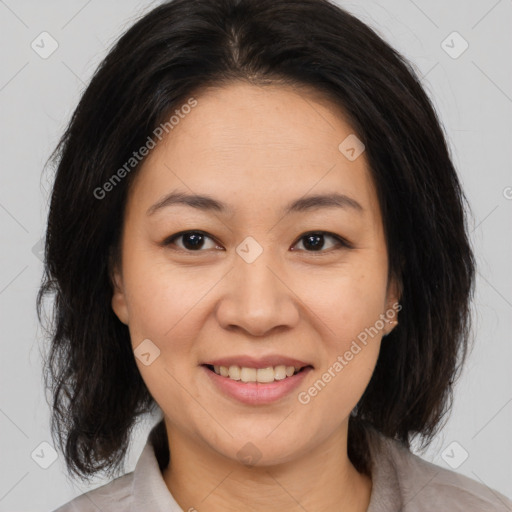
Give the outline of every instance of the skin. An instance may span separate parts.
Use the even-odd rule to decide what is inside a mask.
[[[122,240],[122,261],[115,267],[112,306],[119,319],[128,325],[134,350],[144,339],[150,339],[161,353],[149,366],[135,359],[149,391],[163,410],[172,460],[162,474],[167,486],[183,510],[233,511],[246,510],[249,503],[253,511],[367,511],[372,487],[371,479],[358,473],[347,456],[347,419],[368,384],[377,361],[382,337],[397,324],[385,323],[385,327],[306,405],[299,403],[297,393],[308,389],[350,346],[352,341],[398,301],[396,283],[388,280],[388,259],[380,209],[364,153],[350,162],[337,147],[353,131],[340,109],[313,91],[280,85],[260,87],[238,82],[195,95],[198,103],[150,153],[131,186],[126,209]],[[269,405],[246,405],[228,397],[212,385],[201,364],[213,359],[240,354],[252,355],[283,354],[309,363],[314,367],[298,390]],[[286,203],[306,195],[333,192],[348,195],[362,206],[362,212],[352,208],[324,208],[282,216],[281,210]],[[227,203],[233,209],[228,215],[175,204],[146,215],[147,210],[169,192],[176,191],[205,194]],[[336,240],[325,234],[322,255],[306,244],[305,232],[326,231],[347,239],[353,247],[338,246]],[[180,237],[171,246],[158,245],[165,239],[183,230],[201,230],[209,235],[198,249],[190,249],[190,238]],[[249,264],[235,250],[248,235],[254,238],[264,251]],[[262,456],[252,467],[242,464],[236,453],[250,441]]]

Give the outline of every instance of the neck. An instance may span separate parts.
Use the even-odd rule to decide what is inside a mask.
[[[169,466],[163,470],[163,477],[169,490],[184,511],[205,510],[212,512],[232,512],[246,509],[249,502],[253,511],[274,511],[287,512],[303,510],[366,512],[370,501],[372,483],[370,477],[360,474],[354,467],[347,456],[347,423],[313,451],[306,453],[290,462],[268,466],[246,466],[198,443],[166,423],[167,436],[171,456]]]

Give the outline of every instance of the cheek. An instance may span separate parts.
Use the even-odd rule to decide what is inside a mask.
[[[379,354],[382,331],[385,326],[381,316],[385,311],[386,288],[387,282],[385,266],[376,261],[367,261],[331,275],[329,280],[321,280],[317,292],[307,305],[322,322],[317,322],[317,330],[322,332],[323,348],[322,367],[318,370],[321,375],[320,389],[325,384],[329,391],[322,394],[322,398],[318,403],[335,403],[339,406],[352,408],[363,392],[371,377]],[[304,283],[305,291],[309,281]]]
[[[127,258],[125,265],[125,280],[129,304],[130,326],[139,336],[148,337],[153,337],[162,344],[164,340],[182,340],[182,333],[179,337],[175,334],[181,330],[184,324],[189,323],[190,315],[201,311],[202,300],[212,285],[208,277],[201,273],[200,269],[193,270],[174,267],[167,262],[157,257],[149,251],[144,251],[137,253],[133,253],[131,258]]]
[[[134,259],[126,264],[126,280],[130,306],[130,318],[129,327],[132,344],[136,356],[144,347],[144,353],[151,352],[151,364],[146,365],[143,358],[136,357],[136,362],[142,377],[152,396],[169,417],[176,418],[193,409],[194,405],[185,389],[193,389],[190,385],[191,375],[195,375],[199,355],[196,341],[201,337],[201,330],[206,320],[208,301],[208,293],[215,281],[196,270],[187,272],[149,258]]]
[[[379,354],[384,324],[380,316],[384,312],[386,279],[377,271],[373,272],[352,268],[350,272],[340,275],[319,289],[320,301],[318,296],[308,305],[322,321],[316,323],[316,330],[321,332],[322,346],[318,348],[321,355],[321,364],[316,370],[314,378],[298,391],[298,403],[307,411],[303,428],[318,429],[317,418],[322,418],[321,428],[326,434],[336,427],[342,418],[346,418],[355,406],[364,392],[372,376]]]
[[[386,299],[386,287],[387,283],[386,268],[378,262],[361,261],[356,264],[327,273],[322,277],[315,276],[303,277],[300,294],[307,306],[323,321],[326,332],[330,334],[326,338],[333,340],[338,344],[342,344],[353,338],[366,329],[374,326],[380,315],[384,310]]]
[[[126,288],[129,306],[129,328],[131,341],[138,368],[151,394],[158,403],[163,405],[167,413],[171,414],[179,404],[183,404],[183,390],[181,386],[186,385],[195,369],[199,355],[195,341],[200,338],[200,331],[204,321],[206,299],[209,290],[214,282],[196,271],[194,275],[161,263],[153,257],[139,253],[139,257],[134,257],[132,252],[132,257],[127,259],[124,266]],[[143,358],[137,355],[150,353]]]

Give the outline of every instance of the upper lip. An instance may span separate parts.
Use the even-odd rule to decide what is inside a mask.
[[[282,355],[274,354],[276,355],[269,355],[257,358],[246,355],[230,356],[207,361],[204,364],[216,366],[223,366],[228,367],[234,365],[242,367],[255,368],[262,368],[273,367],[281,365],[288,366],[293,366],[299,368],[306,366],[312,366],[310,364],[300,360]]]

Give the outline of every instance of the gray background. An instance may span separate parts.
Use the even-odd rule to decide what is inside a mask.
[[[473,305],[475,346],[456,391],[454,409],[445,427],[422,457],[457,471],[512,497],[512,385],[510,332],[512,327],[512,279],[510,274],[512,211],[511,134],[512,90],[511,55],[512,0],[435,0],[382,0],[378,2],[339,2],[368,24],[413,62],[439,113],[450,142],[453,158],[473,209],[471,235],[479,265],[475,300]],[[40,466],[51,462],[51,448],[40,443],[52,443],[49,431],[49,414],[42,383],[40,352],[43,348],[35,311],[35,298],[42,271],[37,244],[43,235],[52,173],[42,174],[43,165],[57,142],[92,73],[115,39],[144,13],[157,4],[143,1],[0,1],[0,37],[2,60],[0,79],[1,132],[0,217],[2,244],[0,259],[1,384],[0,389],[0,511],[49,511],[79,494],[106,482],[98,478],[88,487],[68,479],[61,456],[45,470]],[[132,470],[155,418],[148,418],[135,432],[125,471]],[[32,41],[49,51],[52,40],[39,35],[46,30],[59,45],[53,54],[44,59],[31,48]],[[464,40],[450,35],[456,30],[470,46],[460,55]]]

